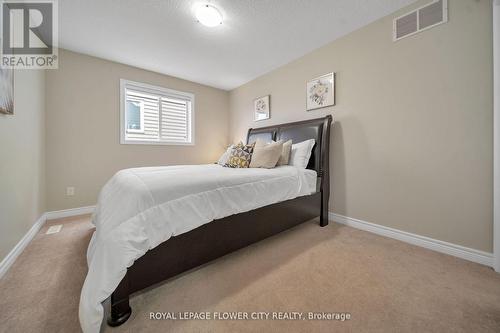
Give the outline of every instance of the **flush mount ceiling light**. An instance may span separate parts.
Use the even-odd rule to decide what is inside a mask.
[[[198,7],[195,14],[198,21],[202,24],[208,27],[214,27],[218,25],[222,24],[222,15],[219,10],[215,7],[211,5],[207,4],[205,4]]]

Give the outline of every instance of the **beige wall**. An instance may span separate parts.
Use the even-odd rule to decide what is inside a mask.
[[[45,187],[45,72],[41,70],[19,70],[14,73],[14,115],[0,115],[0,254],[0,261],[10,252],[36,221],[45,212],[45,203],[44,199]]]
[[[492,252],[492,17],[490,0],[449,0],[449,23],[396,42],[392,42],[392,19],[407,10],[430,1],[423,1],[369,25],[232,91],[230,95],[230,137],[234,141],[244,137],[247,128],[323,116],[332,113],[336,119],[331,145],[331,194],[330,211],[340,214],[485,251]],[[305,111],[305,80],[333,71],[337,73],[337,106],[309,112]],[[271,120],[256,123],[252,121],[253,98],[271,93]]]
[[[191,82],[72,52],[60,50],[59,70],[47,71],[47,210],[52,211],[96,204],[98,192],[108,179],[118,170],[131,167],[182,164],[209,163],[216,161],[228,142],[228,92]],[[127,79],[194,93],[196,101],[195,110],[195,146],[119,145],[119,82],[120,78]],[[75,197],[66,197],[66,186],[75,186]]]

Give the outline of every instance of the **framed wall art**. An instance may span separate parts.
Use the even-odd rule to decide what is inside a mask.
[[[335,105],[335,73],[330,73],[325,75],[318,77],[308,81],[306,85],[306,110],[312,110],[316,109]]]
[[[4,114],[11,115],[14,113],[14,73],[12,69],[0,68],[0,114]]]
[[[267,96],[260,97],[254,100],[254,120],[257,121],[268,119],[270,118],[270,95],[265,95]]]

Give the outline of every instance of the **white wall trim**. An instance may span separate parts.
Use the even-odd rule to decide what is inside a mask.
[[[493,265],[493,254],[486,252],[434,239],[403,231],[348,217],[331,212],[329,214],[329,219],[335,222],[355,228],[398,240],[411,244],[422,247],[442,253],[450,255],[492,267]]]
[[[486,252],[430,238],[388,227],[348,217],[331,212],[329,212],[329,219],[335,222],[355,228],[383,236],[395,239],[411,244],[478,263],[488,266],[493,267],[495,263],[493,254]],[[0,263],[0,278],[2,278],[18,257],[42,227],[46,221],[56,219],[93,213],[95,209],[95,206],[82,207],[64,210],[48,212],[44,213],[34,224],[26,234],[4,259]]]
[[[500,0],[493,0],[493,48],[494,52],[493,56],[494,70],[494,82],[493,86],[494,102],[494,154],[494,209],[494,267],[495,271],[500,272]]]
[[[95,209],[95,206],[85,206],[87,207],[82,207],[76,208],[57,211],[53,211],[45,213],[47,221],[48,220],[50,220],[62,218],[74,216],[89,214],[93,213]]]
[[[36,221],[30,229],[25,235],[0,263],[0,279],[1,279],[19,256],[43,226],[47,220],[51,220],[68,217],[81,215],[93,213],[95,206],[89,206],[85,207],[82,207],[64,210],[48,212],[42,214],[40,218]]]
[[[40,218],[38,219],[24,236],[17,244],[7,255],[0,263],[0,279],[2,278],[15,261],[31,241],[42,227],[46,221],[45,214],[42,214]]]

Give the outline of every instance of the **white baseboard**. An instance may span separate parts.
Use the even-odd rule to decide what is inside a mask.
[[[398,240],[418,246],[478,263],[488,266],[493,267],[494,263],[494,257],[492,253],[485,252],[415,234],[348,217],[331,212],[329,212],[329,219],[335,222],[355,228]],[[61,218],[81,215],[93,213],[95,206],[83,207],[44,213],[34,224],[26,234],[20,241],[0,263],[0,278],[4,277],[3,276],[42,227],[46,221]]]
[[[87,207],[82,207],[64,210],[47,212],[45,215],[47,220],[50,220],[62,218],[74,216],[89,214],[93,213],[95,209],[95,206],[85,206]]]
[[[442,253],[450,255],[488,266],[493,267],[494,259],[493,254],[486,252],[438,240],[399,230],[356,219],[330,212],[329,215],[329,219],[335,222],[355,228],[398,240]]]
[[[21,240],[17,244],[0,263],[0,279],[2,278],[15,261],[42,227],[46,220],[45,214],[43,214],[33,225]]]
[[[39,218],[25,235],[18,243],[0,263],[0,279],[1,279],[30,242],[35,236],[45,223],[46,221],[56,219],[93,213],[95,206],[89,206],[85,207],[82,207],[71,209],[56,211],[46,212]]]

